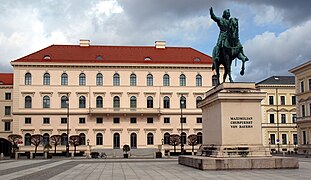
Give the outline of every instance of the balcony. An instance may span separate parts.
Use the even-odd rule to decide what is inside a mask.
[[[274,123],[262,123],[262,128],[278,128],[276,127],[283,128],[296,128],[297,126],[297,124],[295,123],[278,123],[280,124]]]
[[[157,108],[91,108],[90,110],[90,114],[93,115],[106,115],[110,114],[114,115],[119,114],[123,114],[128,115],[126,114],[133,115],[158,115],[160,114],[160,110]]]
[[[311,122],[311,116],[306,116],[304,117],[298,117],[297,119],[297,123],[304,123]]]

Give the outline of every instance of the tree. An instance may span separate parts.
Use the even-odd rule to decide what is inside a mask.
[[[56,154],[56,147],[61,144],[61,136],[59,135],[52,135],[50,139],[51,143],[54,147],[54,154]]]
[[[33,134],[35,135],[31,135],[31,145],[32,143],[35,147],[35,154],[36,156],[37,148],[37,147],[41,144],[43,140],[43,136],[40,134]]]
[[[69,143],[74,146],[74,153],[76,153],[76,147],[80,145],[80,139],[79,135],[73,135],[69,137]]]
[[[12,150],[14,154],[18,149],[19,149],[18,144],[22,138],[22,136],[17,134],[12,134],[8,136],[8,140],[12,143]]]
[[[192,146],[192,152],[194,152],[194,146],[197,145],[197,135],[196,134],[192,134],[188,136],[188,145]]]
[[[174,153],[176,153],[176,145],[177,147],[180,143],[181,142],[180,135],[176,134],[171,134],[170,137],[170,145],[174,146]]]

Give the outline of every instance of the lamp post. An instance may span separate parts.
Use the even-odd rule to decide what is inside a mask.
[[[276,88],[276,109],[277,123],[277,151],[279,154],[280,150],[280,141],[279,126],[279,107],[278,102],[279,104],[278,99],[278,88]],[[276,80],[278,80],[277,78]]]
[[[184,97],[185,96],[181,95],[180,103],[181,115],[180,121],[181,125],[181,137],[180,135],[181,139],[181,155],[185,154],[184,153],[184,149],[183,136],[183,112],[182,110],[185,102],[184,101]]]
[[[67,105],[67,129],[66,127],[67,135],[66,150],[66,157],[69,157],[69,96],[67,93],[66,107]]]

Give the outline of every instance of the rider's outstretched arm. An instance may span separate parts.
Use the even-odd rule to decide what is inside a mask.
[[[216,23],[220,22],[220,18],[215,15],[213,11],[213,10],[212,6],[210,9],[210,13],[211,19],[212,19],[216,22],[218,22]]]

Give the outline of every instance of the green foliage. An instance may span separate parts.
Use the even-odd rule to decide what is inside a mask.
[[[130,146],[126,144],[123,146],[123,153],[124,151],[127,155],[127,152],[131,151],[130,150]]]

